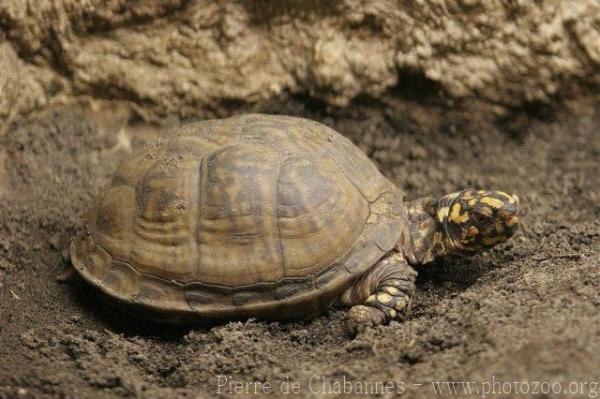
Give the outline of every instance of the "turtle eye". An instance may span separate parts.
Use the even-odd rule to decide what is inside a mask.
[[[482,213],[474,211],[472,217],[473,221],[478,224],[482,224],[486,222],[488,220],[488,216]]]

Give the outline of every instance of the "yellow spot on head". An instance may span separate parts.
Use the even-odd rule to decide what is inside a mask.
[[[453,222],[458,223],[464,223],[468,221],[469,220],[469,216],[468,211],[461,215],[460,212],[461,208],[460,204],[456,203],[452,206],[451,214],[450,212],[450,218]]]
[[[438,213],[438,217],[439,221],[443,221],[444,220],[448,217],[449,213],[449,207],[446,206],[439,209]]]
[[[519,218],[515,215],[506,220],[505,222],[507,226],[511,226],[518,222],[519,220]]]
[[[470,206],[472,206],[476,204],[477,200],[473,198],[474,199],[469,199],[467,203]]]
[[[389,287],[385,287],[386,292],[387,292],[391,295],[397,295],[401,292],[400,291],[398,288],[394,287],[391,287],[387,286]]]
[[[504,203],[500,200],[492,197],[485,197],[480,200],[481,203],[487,204],[495,208],[500,208],[502,207]]]
[[[488,207],[478,208],[477,212],[489,217],[491,217],[493,214],[493,210]]]
[[[519,203],[519,199],[517,195],[511,195],[507,193],[499,191],[495,193],[497,194],[506,197],[508,201],[510,204]]]
[[[514,198],[512,196],[507,193],[500,191],[496,191],[495,193],[502,196],[506,197],[508,201],[510,201]]]
[[[376,298],[375,294],[371,295],[366,299],[365,303],[368,304],[375,302]]]
[[[397,314],[396,310],[392,309],[389,310],[389,315],[391,318],[395,318],[397,315]]]

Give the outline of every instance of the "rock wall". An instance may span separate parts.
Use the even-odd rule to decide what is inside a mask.
[[[325,1],[261,0],[215,1],[177,0],[5,0],[0,3],[0,122],[6,122],[49,104],[88,97],[124,101],[146,120],[160,120],[168,115],[183,118],[208,116],[240,103],[258,102],[286,93],[304,93],[341,107],[360,94],[377,96],[406,79],[421,76],[435,83],[449,100],[474,98],[503,107],[550,101],[569,87],[600,87],[600,3],[596,0],[436,0],[372,1],[350,0]]]

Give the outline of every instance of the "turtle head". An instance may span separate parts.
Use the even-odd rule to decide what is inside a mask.
[[[426,207],[429,213],[436,218],[442,231],[442,237],[446,253],[457,253],[469,255],[488,249],[509,239],[518,228],[519,197],[499,191],[488,191],[469,189],[449,194],[437,200],[430,201]]]

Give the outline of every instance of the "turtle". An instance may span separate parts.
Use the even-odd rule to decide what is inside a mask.
[[[140,317],[167,323],[214,322],[252,318],[282,321],[312,318],[333,308],[348,308],[347,317],[353,326],[375,326],[405,319],[410,310],[417,273],[415,268],[450,254],[472,255],[507,241],[519,226],[519,197],[502,191],[465,189],[442,196],[406,200],[404,192],[381,173],[373,162],[350,140],[326,125],[307,119],[285,115],[244,114],[222,119],[207,120],[183,125],[165,139],[149,145],[122,162],[109,184],[101,191],[86,219],[85,231],[72,241],[70,251],[72,264],[79,275],[116,304]]]

